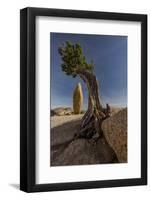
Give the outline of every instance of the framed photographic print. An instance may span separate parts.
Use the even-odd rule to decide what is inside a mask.
[[[32,192],[62,190],[128,186],[137,185],[147,185],[147,16],[142,14],[133,14],[68,10],[40,8],[26,8],[21,10],[20,15],[20,134],[20,189],[27,192]]]

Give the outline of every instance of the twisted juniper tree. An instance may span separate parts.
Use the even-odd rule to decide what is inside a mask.
[[[104,110],[100,102],[98,84],[95,74],[93,72],[94,65],[93,62],[89,63],[87,62],[85,57],[83,54],[83,52],[80,44],[73,44],[68,41],[67,42],[59,47],[58,51],[62,59],[62,65],[61,63],[62,71],[64,71],[67,75],[71,75],[74,79],[77,75],[78,76],[82,79],[87,86],[88,92],[88,108],[81,121],[80,131],[76,134],[75,138],[79,137],[90,138],[95,134],[99,134],[100,137],[102,133],[101,128],[102,121],[108,117],[109,117],[110,113],[110,107],[107,103],[107,107]]]

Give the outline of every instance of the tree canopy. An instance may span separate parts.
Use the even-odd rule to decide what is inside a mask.
[[[62,70],[63,71],[68,75],[73,75],[71,76],[76,77],[78,69],[83,69],[88,71],[92,73],[93,71],[94,65],[92,60],[89,64],[86,60],[86,57],[84,56],[82,48],[80,44],[79,43],[73,44],[71,42],[67,41],[59,47],[58,51],[62,59],[63,63],[61,64]]]
[[[67,41],[58,48],[58,51],[61,57],[62,61],[61,68],[62,66],[62,71],[63,71],[68,75],[72,75],[70,76],[76,77],[76,75],[79,75],[82,80],[86,83],[88,90],[88,108],[81,121],[80,130],[76,135],[75,133],[74,139],[83,137],[86,138],[92,138],[97,132],[100,137],[102,134],[101,125],[103,120],[109,117],[110,108],[108,105],[107,109],[103,110],[100,102],[99,93],[99,89],[97,80],[95,74],[93,74],[93,70],[94,66],[93,61],[89,63],[87,61],[85,56],[84,56],[82,48],[80,44],[76,43],[77,44],[72,44],[71,42]]]

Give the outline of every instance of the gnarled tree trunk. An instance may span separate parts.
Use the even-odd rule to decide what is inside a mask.
[[[102,133],[101,126],[103,120],[110,116],[110,108],[108,104],[106,109],[103,109],[101,103],[100,104],[99,94],[98,83],[95,75],[91,73],[88,71],[80,69],[81,70],[77,70],[76,72],[86,84],[87,85],[89,97],[88,98],[88,108],[82,119],[81,125],[79,133],[74,137],[77,138],[82,137],[86,138],[90,138],[89,139],[93,137],[93,135],[98,134],[100,137]]]

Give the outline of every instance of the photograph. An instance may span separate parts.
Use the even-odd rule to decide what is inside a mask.
[[[128,163],[128,131],[127,114],[128,110],[127,93],[127,59],[128,37],[125,35],[98,35],[94,34],[50,32],[50,167],[64,166],[83,165],[109,164]]]
[[[147,185],[147,15],[143,14],[78,10],[28,7],[21,9],[20,15],[20,133],[20,190],[27,192],[38,192],[102,188]]]

